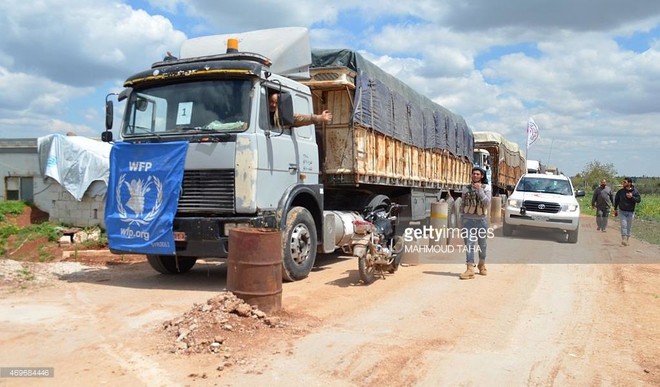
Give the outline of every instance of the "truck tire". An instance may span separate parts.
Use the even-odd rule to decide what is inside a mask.
[[[454,198],[450,196],[446,199],[446,201],[448,210],[447,219],[447,227],[450,228],[454,228],[455,226],[455,217],[453,214],[453,210]]]
[[[447,201],[448,205],[448,221],[447,228],[450,230],[456,229],[461,227],[461,219],[460,208],[462,200],[460,197],[455,199],[450,197]],[[452,245],[451,235],[455,235],[453,231],[448,233],[446,240],[446,245]]]
[[[195,264],[197,259],[196,257],[179,257],[167,255],[147,255],[148,262],[153,269],[163,274],[180,274],[188,272]]]
[[[578,241],[578,229],[577,229],[573,231],[568,231],[568,243],[577,243]]]
[[[462,215],[461,210],[462,198],[459,197],[454,200],[452,212],[455,219],[454,218],[455,224],[454,228],[458,228],[462,227]]]
[[[314,219],[308,210],[303,207],[294,207],[287,213],[285,228],[282,234],[283,239],[282,243],[283,249],[283,268],[282,273],[284,281],[296,281],[307,277],[313,267],[315,261],[317,249],[317,234]]]

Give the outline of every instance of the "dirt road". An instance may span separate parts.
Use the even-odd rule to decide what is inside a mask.
[[[489,276],[460,282],[462,253],[446,254],[433,263],[401,268],[396,274],[367,286],[359,285],[356,261],[338,256],[321,258],[308,280],[283,285],[283,312],[277,314],[283,328],[266,328],[248,333],[232,332],[229,352],[188,354],[172,351],[176,338],[168,335],[162,326],[219,293],[225,286],[225,264],[201,263],[185,276],[173,277],[156,274],[144,262],[100,268],[68,267],[65,273],[36,285],[2,288],[0,303],[0,367],[54,367],[54,379],[22,379],[0,378],[0,385],[228,385],[232,386],[353,385],[660,385],[660,264],[633,263],[659,261],[660,248],[634,240],[630,247],[618,247],[616,230],[598,234],[590,222],[583,222],[578,245],[561,243],[542,233],[492,239],[489,245]],[[605,258],[627,263],[605,264],[574,263],[599,261]],[[519,260],[544,263],[512,263],[512,256]]]

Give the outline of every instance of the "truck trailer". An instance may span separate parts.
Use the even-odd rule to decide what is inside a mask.
[[[498,195],[504,195],[508,196],[515,186],[522,175],[526,173],[526,165],[525,156],[516,143],[508,140],[500,133],[494,132],[477,131],[473,133],[475,146],[474,155],[474,164],[485,169],[490,183],[492,184],[492,190],[493,196]]]
[[[307,29],[294,27],[195,38],[183,42],[179,57],[171,56],[128,78],[118,99],[127,101],[121,125],[121,140],[113,147],[106,213],[106,223],[110,249],[115,253],[145,253],[152,268],[164,274],[190,271],[198,258],[227,258],[229,230],[238,227],[263,227],[282,231],[283,279],[293,281],[307,277],[318,253],[329,253],[347,246],[364,209],[383,207],[396,203],[403,206],[398,218],[407,225],[425,224],[432,202],[459,196],[461,187],[469,182],[474,137],[464,119],[428,99],[351,50],[310,50]],[[332,123],[292,127],[294,113],[306,115],[328,109],[333,113]],[[105,141],[112,141],[113,101],[107,97]],[[267,97],[279,92],[278,115],[281,122],[272,123]],[[155,174],[155,167],[167,163],[166,178]],[[172,158],[156,160],[169,151]],[[158,229],[145,230],[161,220]]]

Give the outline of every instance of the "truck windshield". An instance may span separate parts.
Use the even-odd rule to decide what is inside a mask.
[[[572,195],[571,186],[567,180],[551,179],[528,177],[523,177],[518,184],[516,190],[522,192],[530,192],[547,193],[565,195]]]
[[[249,119],[252,81],[243,79],[232,79],[230,80],[219,80],[178,83],[135,90],[128,100],[122,132],[123,137],[154,135],[161,135],[178,134],[194,132],[234,132],[247,130]]]

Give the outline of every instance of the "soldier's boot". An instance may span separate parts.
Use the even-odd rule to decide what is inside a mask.
[[[628,246],[627,236],[626,238],[626,236],[622,236],[622,238],[621,245],[624,246]]]
[[[459,278],[462,280],[473,279],[475,276],[474,268],[474,264],[473,263],[469,263],[465,265],[467,266],[466,271],[459,275]]]
[[[487,275],[487,269],[485,265],[485,261],[484,259],[480,259],[478,264],[477,266],[480,275],[485,276]]]

